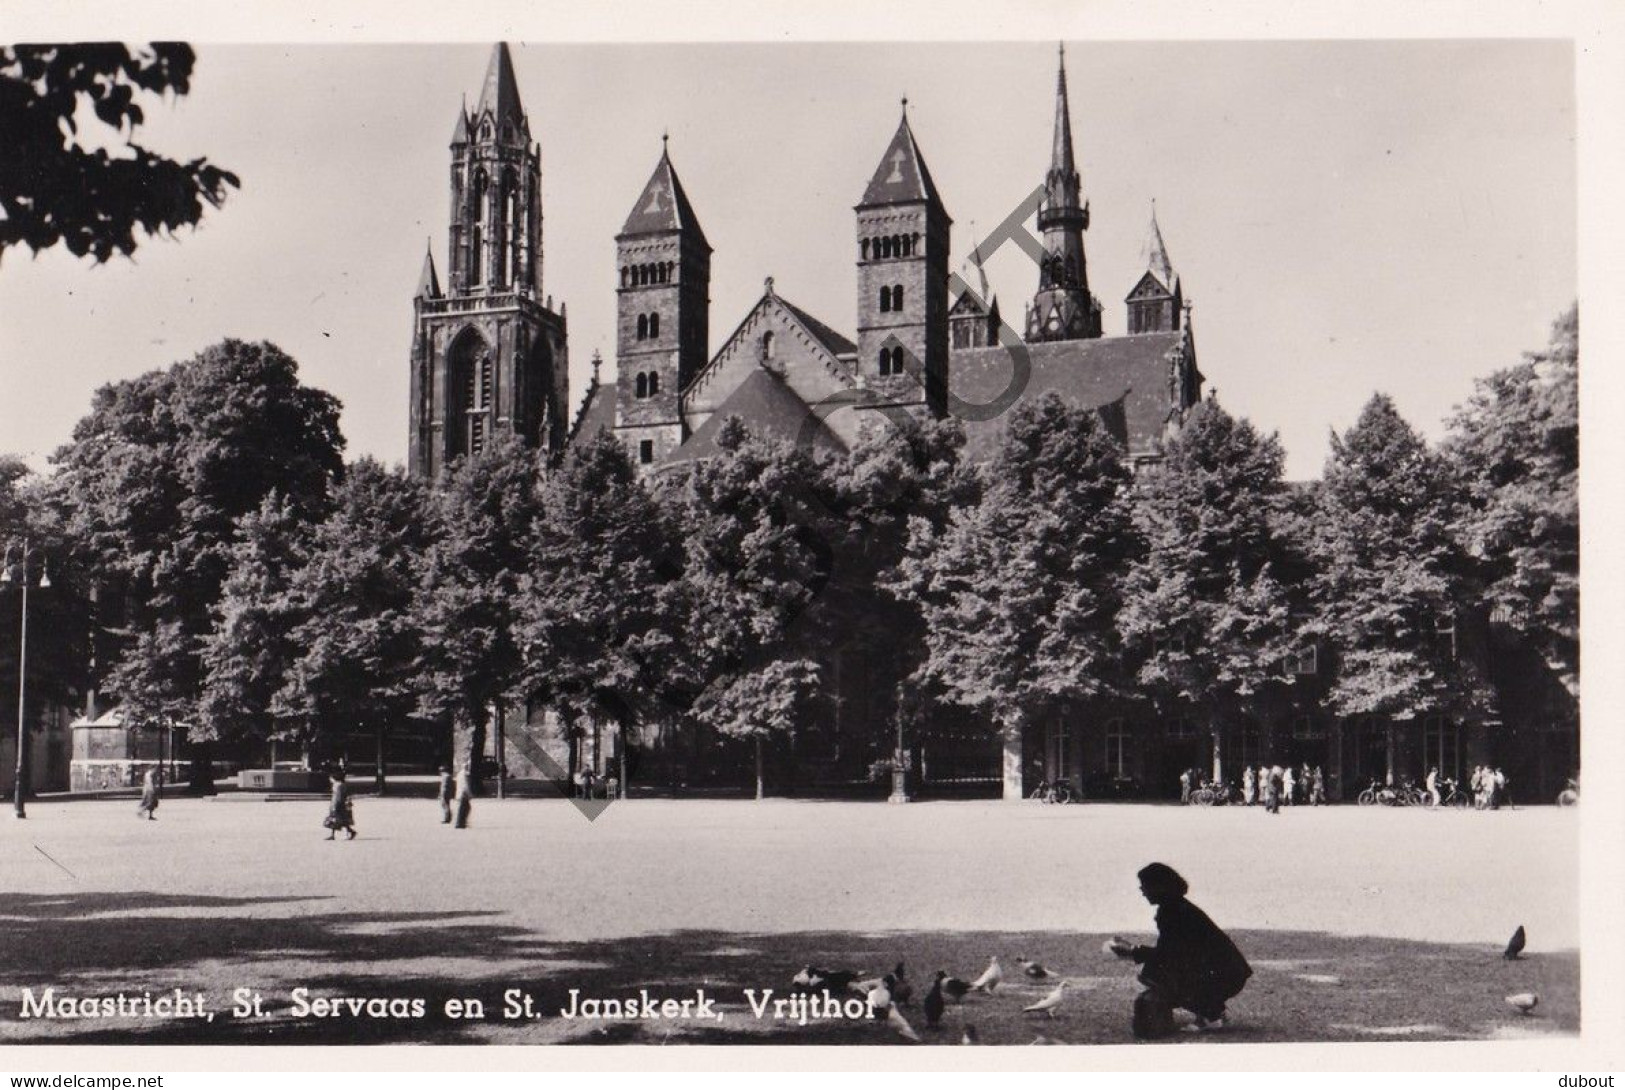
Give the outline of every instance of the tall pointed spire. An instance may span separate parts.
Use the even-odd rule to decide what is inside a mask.
[[[517,125],[523,122],[524,116],[510,54],[506,42],[499,42],[493,49],[475,114],[482,114],[489,110],[493,119],[498,123],[505,119],[510,119]]]
[[[442,294],[441,289],[432,255],[432,249],[427,244],[424,263],[417,291],[417,298],[424,299],[438,299]]]
[[[1056,109],[1052,149],[1051,173],[1058,172],[1064,175],[1075,174],[1075,161],[1073,149],[1063,43],[1059,48],[1059,61],[1056,98]]]
[[[690,231],[701,244],[708,245],[693,208],[676,173],[669,154],[669,134],[662,134],[662,155],[654,171],[639,196],[622,228],[621,236],[674,231]]]
[[[1142,256],[1145,262],[1146,269],[1157,277],[1165,288],[1172,290],[1176,279],[1157,220],[1155,201],[1153,198],[1150,225]]]
[[[904,98],[900,124],[865,190],[860,207],[917,202],[941,203],[936,187],[915,140],[907,117],[907,99]]]

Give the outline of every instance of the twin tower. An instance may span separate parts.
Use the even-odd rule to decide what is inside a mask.
[[[452,140],[449,282],[443,290],[431,255],[426,255],[415,304],[409,466],[419,476],[434,478],[454,459],[480,452],[495,434],[513,432],[530,444],[560,451],[570,439],[566,311],[542,293],[542,216],[538,146],[532,141],[506,44],[494,48],[476,108],[458,113]],[[997,343],[998,308],[966,291],[949,311],[950,219],[909,126],[906,111],[856,209],[857,343],[785,303],[795,326],[838,362],[845,385],[861,389],[864,406],[940,415],[945,411],[952,353]],[[708,366],[710,246],[668,155],[664,152],[617,236],[617,379],[612,426],[639,463],[667,462],[692,433],[682,396]],[[1090,291],[1082,236],[1090,221],[1073,152],[1063,57],[1058,79],[1054,137],[1038,222],[1044,250],[1037,291],[1026,310],[1024,338],[1028,343],[1099,339],[1102,308]],[[1178,330],[1181,295],[1153,219],[1146,271],[1128,299],[1130,334]],[[754,347],[764,366],[772,362],[771,331]]]

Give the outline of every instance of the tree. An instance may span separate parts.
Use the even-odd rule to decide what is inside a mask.
[[[572,449],[543,485],[538,516],[529,545],[528,569],[520,581],[527,692],[533,701],[557,710],[566,722],[613,720],[625,736],[639,719],[669,713],[673,674],[681,671],[681,548],[664,512],[644,486],[620,441],[602,432]]]
[[[1454,415],[1444,452],[1463,484],[1458,533],[1471,554],[1484,564],[1485,598],[1509,626],[1532,643],[1574,698],[1579,690],[1579,526],[1578,319],[1576,306],[1557,319],[1546,350],[1528,354],[1522,363],[1478,381],[1473,397]]]
[[[1331,709],[1341,715],[1377,715],[1391,722],[1437,713],[1467,716],[1486,710],[1489,693],[1471,656],[1460,654],[1459,638],[1480,599],[1467,556],[1451,532],[1456,489],[1448,466],[1403,419],[1386,395],[1378,394],[1366,405],[1353,429],[1334,436],[1321,490],[1314,549],[1318,572],[1314,588],[1317,616],[1336,657],[1336,676],[1327,696]]]
[[[297,363],[273,345],[228,340],[170,368],[100,388],[69,442],[56,452],[55,501],[71,514],[68,529],[84,558],[119,637],[107,683],[121,699],[129,722],[192,723],[202,691],[201,642],[214,625],[214,612],[230,570],[240,520],[276,491],[294,519],[308,523],[324,518],[343,465],[337,399],[299,383]]]
[[[1283,495],[1283,452],[1275,436],[1261,437],[1248,421],[1234,419],[1211,399],[1194,407],[1158,465],[1147,468],[1136,482],[1133,520],[1147,547],[1128,569],[1118,627],[1139,682],[1158,698],[1199,709],[1214,738],[1214,777],[1222,778],[1218,755],[1221,727],[1247,714],[1260,712],[1268,694],[1290,683],[1284,665],[1295,638],[1288,593],[1275,574],[1286,549],[1273,524]]]
[[[54,504],[47,483],[31,473],[21,459],[0,454],[0,566],[9,568],[12,582],[0,584],[0,706],[14,714],[18,707],[18,683],[23,680],[19,661],[24,581],[29,584],[25,722],[30,731],[43,730],[49,705],[64,705],[83,693],[90,609],[85,590],[87,579],[66,530],[62,511]],[[0,737],[14,737],[15,720],[9,728],[0,727]],[[21,565],[24,542],[30,550],[26,569]],[[24,748],[24,780],[27,784],[28,752]],[[48,589],[38,585],[47,572],[51,580]]]
[[[310,527],[274,492],[262,501],[260,508],[239,520],[239,539],[231,551],[231,570],[214,611],[214,626],[201,641],[203,681],[192,738],[197,739],[287,738],[308,746],[311,736],[309,718],[287,719],[272,706],[287,680],[299,645],[293,634],[306,614],[290,591],[309,558]],[[184,709],[176,709],[170,724],[183,722]]]
[[[1131,477],[1118,446],[1094,410],[1071,406],[1052,394],[1013,411],[1004,442],[986,471],[984,488],[976,501],[955,507],[942,530],[917,517],[912,523],[908,557],[900,567],[899,592],[919,605],[926,622],[926,659],[921,675],[951,701],[986,714],[1003,736],[1005,796],[1022,794],[1021,743],[1025,725],[1061,705],[1083,705],[1113,696],[1121,689],[1120,651],[1115,629],[1122,575],[1137,546],[1128,503]]]
[[[119,252],[128,256],[137,248],[136,228],[150,237],[199,222],[205,202],[218,209],[239,178],[199,158],[182,164],[135,143],[135,131],[145,120],[141,99],[188,93],[195,55],[185,43],[155,43],[136,53],[117,43],[0,46],[0,131],[6,134],[7,154],[0,158],[0,258],[8,247],[24,243],[37,253],[62,241],[75,256],[90,256],[99,264]],[[79,127],[86,104],[117,141],[114,153],[81,145]]]
[[[430,501],[424,484],[398,470],[388,470],[371,458],[352,463],[335,493],[333,513],[313,529],[308,561],[294,573],[288,594],[300,619],[290,634],[295,652],[274,702],[282,717],[306,724],[317,737],[342,741],[351,730],[370,733],[374,739],[376,784],[381,794],[385,785],[384,740],[390,728],[413,715],[417,700],[415,665],[422,649],[415,614],[419,558],[434,544],[426,512]]]
[[[748,740],[753,744],[756,800],[765,798],[765,772],[764,745],[771,737],[793,740],[797,732],[804,727],[819,692],[821,680],[818,664],[806,659],[776,659],[752,669],[742,670],[708,689],[696,706],[695,714],[724,736]]]
[[[524,671],[521,580],[529,564],[529,542],[541,508],[542,456],[513,437],[504,437],[481,453],[458,461],[449,470],[429,504],[435,540],[420,559],[413,613],[422,641],[417,673],[418,712],[450,725],[454,762],[466,765],[477,784],[483,776],[481,764],[492,708],[523,695]]]
[[[786,664],[811,657],[805,650],[814,630],[806,616],[829,580],[831,532],[827,524],[827,502],[812,499],[826,487],[823,466],[810,453],[789,444],[753,439],[745,426],[733,418],[718,432],[719,455],[695,466],[663,495],[685,544],[680,610],[686,619],[682,647],[689,662],[682,679],[690,683],[692,719],[724,734],[738,727],[737,705],[723,690],[782,696],[809,675]]]

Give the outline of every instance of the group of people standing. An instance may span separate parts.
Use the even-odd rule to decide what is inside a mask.
[[[1485,765],[1474,766],[1468,784],[1474,805],[1479,809],[1498,809],[1504,800],[1508,779],[1502,770]],[[1430,797],[1432,805],[1438,806],[1442,803],[1441,780],[1437,766],[1430,768],[1425,780],[1425,789]]]
[[[1262,804],[1267,812],[1277,813],[1283,805],[1300,804],[1318,806],[1326,803],[1324,775],[1319,765],[1312,767],[1306,762],[1296,771],[1290,766],[1261,766],[1255,771],[1252,767],[1245,768],[1242,779],[1242,801],[1244,805]]]
[[[445,764],[438,768],[438,784],[436,798],[441,808],[443,824],[453,824],[457,828],[467,828],[472,808],[473,789],[472,778],[466,765],[459,765],[455,775]],[[329,772],[332,788],[330,807],[323,824],[329,831],[328,840],[334,840],[338,831],[345,831],[348,839],[354,839],[356,835],[353,805],[345,768],[342,762]]]

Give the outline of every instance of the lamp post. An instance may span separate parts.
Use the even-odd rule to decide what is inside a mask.
[[[29,580],[28,575],[28,560],[34,552],[27,537],[22,540],[20,560],[17,565],[21,586],[21,625],[20,630],[16,759],[14,783],[14,809],[16,819],[25,819],[26,725],[26,666]],[[3,566],[0,570],[0,584],[9,584],[13,581],[11,556],[13,548],[8,545]],[[49,589],[51,585],[47,566],[42,568],[39,584],[41,589]]]

